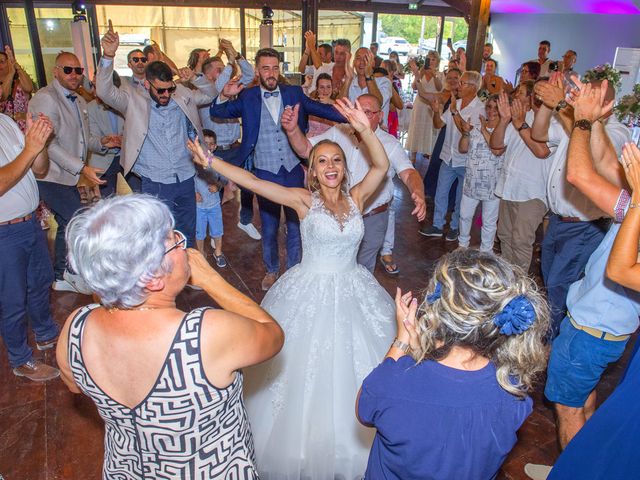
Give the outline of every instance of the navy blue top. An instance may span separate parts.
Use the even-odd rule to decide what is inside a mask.
[[[375,427],[377,431],[370,454],[365,479],[427,480],[431,479],[480,480],[493,478],[517,439],[516,432],[531,412],[532,404],[531,398],[521,400],[502,389],[496,379],[496,369],[493,363],[477,371],[458,370],[433,361],[424,361],[417,365],[410,356],[402,356],[397,362],[388,357],[364,379],[358,405],[358,415],[361,421]]]

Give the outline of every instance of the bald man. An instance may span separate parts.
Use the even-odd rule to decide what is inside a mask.
[[[37,92],[29,103],[29,111],[31,115],[44,114],[51,120],[54,128],[54,135],[47,147],[50,164],[46,177],[37,180],[40,196],[53,212],[58,226],[55,241],[54,280],[53,289],[87,294],[91,293],[79,276],[67,270],[65,234],[67,224],[77,209],[81,206],[79,193],[76,186],[82,174],[89,182],[97,185],[105,182],[99,179],[100,171],[86,164],[89,150],[106,152],[112,145],[112,137],[90,137],[89,122],[86,101],[75,92],[82,82],[84,71],[77,57],[70,52],[61,52],[56,59],[53,73],[54,79],[51,84]]]

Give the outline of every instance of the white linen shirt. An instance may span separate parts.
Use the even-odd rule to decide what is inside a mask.
[[[551,163],[547,185],[547,195],[549,207],[553,213],[567,217],[576,217],[583,221],[592,221],[609,215],[601,210],[575,187],[566,180],[567,168],[567,155],[570,138],[565,132],[559,119],[554,115],[551,120],[548,136],[548,142],[550,146],[555,146],[556,150],[553,156],[548,159]],[[623,145],[631,139],[629,130],[612,115],[605,122],[605,129],[616,151],[616,156],[620,158]]]
[[[547,204],[546,188],[549,168],[551,162],[549,158],[543,159],[537,158],[528,147],[517,130],[510,123],[506,129],[504,142],[506,146],[502,171],[497,183],[495,191],[496,196],[508,201],[521,202],[535,199],[539,199]],[[534,113],[531,109],[525,116],[526,124],[533,125]]]
[[[456,125],[450,108],[442,115],[442,120],[446,125],[445,138],[440,158],[444,162],[448,165],[454,168],[461,167],[465,167],[468,154],[459,152],[459,143],[462,135]],[[474,128],[479,130],[481,126],[479,118],[480,115],[486,115],[485,105],[481,99],[477,96],[463,109],[459,109],[462,103],[462,99],[457,99],[457,109],[459,113],[465,121],[470,123]]]
[[[38,205],[39,201],[39,194],[35,176],[30,168],[25,175],[8,191],[4,194],[0,196],[0,222],[4,222],[28,215],[34,211]],[[0,167],[10,164],[23,151],[25,144],[25,138],[15,122],[9,117],[0,113]]]
[[[333,61],[329,63],[323,63],[319,68],[315,69],[313,78],[312,83],[308,91],[309,94],[316,90],[317,79],[320,74],[325,73],[333,77],[333,68],[335,64]]]
[[[370,169],[370,163],[361,149],[353,128],[345,123],[332,127],[323,134],[310,138],[310,142],[314,145],[323,140],[330,140],[339,144],[344,151],[347,165],[349,189],[361,182]],[[382,183],[376,192],[368,201],[362,214],[365,214],[376,208],[389,202],[393,199],[394,185],[392,180],[395,175],[405,170],[414,168],[405,151],[398,140],[381,128],[377,128],[375,133],[386,152],[390,162],[390,167],[387,172],[387,177]]]
[[[375,81],[382,96],[382,100],[381,111],[383,112],[382,117],[382,123],[386,128],[388,124],[388,116],[393,89],[391,81],[386,77],[375,77]],[[360,96],[368,93],[368,87],[361,88],[358,83],[357,77],[354,77],[350,86],[348,94],[349,99],[355,104],[355,100]]]

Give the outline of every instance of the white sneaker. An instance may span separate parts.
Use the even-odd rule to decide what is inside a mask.
[[[54,281],[52,286],[53,290],[60,291],[66,291],[88,295],[90,295],[93,293],[89,287],[79,275],[70,273],[69,271],[65,270],[63,274],[63,279]]]
[[[246,224],[246,225],[239,222],[237,226],[253,239],[255,240],[259,240],[262,238],[261,235],[256,228],[252,223]]]

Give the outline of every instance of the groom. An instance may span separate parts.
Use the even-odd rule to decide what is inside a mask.
[[[286,187],[304,187],[304,174],[299,158],[290,147],[288,139],[280,124],[280,119],[284,109],[300,104],[299,127],[305,133],[308,128],[308,114],[338,122],[346,121],[333,106],[316,102],[305,96],[301,88],[278,83],[280,73],[278,52],[268,47],[257,51],[255,61],[260,85],[243,91],[243,85],[237,81],[231,81],[225,86],[221,95],[215,99],[210,108],[210,116],[221,118],[242,118],[243,131],[242,142],[237,156],[239,164],[249,168],[247,162],[252,153],[254,173],[258,178],[276,183]],[[261,284],[262,290],[267,291],[277,279],[280,271],[278,248],[278,233],[282,206],[258,195],[258,201],[262,226],[263,259],[267,272]],[[301,242],[298,216],[293,209],[284,206],[287,232],[287,269],[298,263],[301,258]],[[231,101],[224,100],[239,94],[238,99]]]

